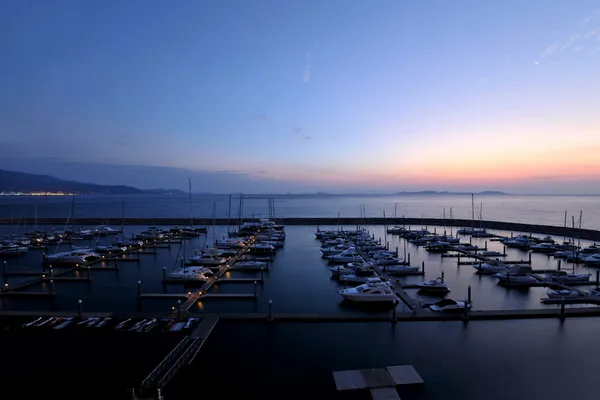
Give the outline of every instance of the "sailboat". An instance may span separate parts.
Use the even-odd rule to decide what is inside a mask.
[[[179,235],[183,237],[199,237],[202,233],[206,233],[208,229],[200,227],[196,228],[194,226],[192,206],[192,189],[191,178],[188,178],[189,196],[189,207],[190,221],[190,225],[183,228],[178,231]]]

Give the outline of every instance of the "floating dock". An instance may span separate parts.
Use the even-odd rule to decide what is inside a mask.
[[[400,399],[395,387],[403,385],[413,385],[424,384],[423,380],[412,365],[404,365],[400,366],[393,366],[382,368],[375,368],[359,370],[339,371],[332,372],[337,391],[347,391],[367,389],[370,391],[371,395],[374,400],[387,400]]]

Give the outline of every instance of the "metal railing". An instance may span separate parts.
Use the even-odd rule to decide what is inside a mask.
[[[196,349],[202,344],[203,340],[198,337],[196,337],[191,340],[190,344],[187,348],[161,379],[157,385],[158,390],[163,389],[170,380],[175,375],[191,354],[195,353]]]
[[[143,392],[151,386],[158,376],[162,373],[164,369],[168,367],[173,359],[179,355],[185,347],[189,341],[189,337],[185,336],[179,343],[157,366],[142,382],[140,388],[140,392]]]

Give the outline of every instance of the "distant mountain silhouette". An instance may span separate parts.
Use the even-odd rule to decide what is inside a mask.
[[[177,190],[154,189],[144,190],[129,186],[121,185],[102,185],[64,180],[47,175],[42,175],[3,170],[0,169],[0,192],[18,192],[22,193],[43,192],[64,192],[82,194],[102,194],[113,195],[136,194],[183,194],[184,192]]]
[[[476,193],[468,192],[461,192],[439,191],[424,191],[412,192],[402,191],[395,194],[402,195],[468,195],[472,194],[479,195],[506,195],[507,193],[500,191],[484,191]]]

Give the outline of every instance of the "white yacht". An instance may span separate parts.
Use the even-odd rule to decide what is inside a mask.
[[[385,266],[384,268],[386,273],[390,275],[405,275],[418,272],[419,271],[419,267],[413,266],[395,265],[391,265],[393,266]]]
[[[570,273],[560,270],[562,271],[555,271],[545,274],[546,279],[557,282],[573,283],[576,282],[588,282],[590,278],[591,274],[587,273],[582,273],[578,274],[574,273]]]
[[[364,261],[364,259],[360,256],[355,247],[351,247],[339,254],[326,257],[330,263],[349,263],[357,261]]]
[[[527,236],[517,236],[517,237],[506,239],[503,243],[508,247],[518,248],[523,249],[527,249],[531,247],[531,246],[535,244],[535,242],[531,240],[531,238]]]
[[[236,261],[233,265],[233,267],[246,268],[266,268],[268,267],[268,263],[264,261],[243,260],[239,261]]]
[[[517,285],[530,286],[539,283],[537,279],[530,275],[532,270],[530,266],[521,266],[517,265],[512,267],[509,271],[495,274],[494,276],[498,278],[499,282],[502,283]]]
[[[219,240],[221,241],[216,241],[216,247],[221,248],[243,248],[246,244],[243,240],[234,238],[227,238],[229,239]]]
[[[585,295],[578,291],[569,289],[548,289],[547,294],[548,298],[573,298],[584,297]]]
[[[155,227],[151,227],[146,230],[138,234],[134,234],[136,239],[147,240],[161,240],[165,238],[165,234],[159,228]]]
[[[117,234],[120,232],[108,226],[104,225],[99,225],[94,227],[90,230],[90,234],[94,236],[103,236]]]
[[[363,260],[359,260],[361,261],[357,261],[350,263],[349,263],[346,265],[350,268],[369,268],[374,266],[375,264],[371,262],[367,262]],[[332,267],[335,268],[337,267]]]
[[[341,284],[346,285],[358,285],[367,283],[370,278],[370,277],[366,276],[348,275],[341,275],[338,280]]]
[[[498,251],[485,251],[479,254],[483,255],[481,256],[488,257],[499,257],[504,256],[506,255]]]
[[[11,255],[17,255],[26,253],[28,251],[28,247],[16,243],[4,242],[5,243],[0,243],[0,256]]]
[[[388,255],[383,257],[377,258],[374,259],[376,264],[382,266],[400,265],[402,262],[399,258],[391,256]]]
[[[594,243],[593,244],[589,246],[582,249],[582,253],[587,254],[594,254],[600,252],[600,247],[598,244]]]
[[[530,249],[532,252],[547,253],[545,254],[555,253],[557,250],[553,243],[543,242],[544,243],[539,243],[531,246]]]
[[[263,243],[254,243],[249,246],[249,249],[254,252],[259,253],[257,252],[264,253],[274,253],[275,251],[275,247],[269,244]]]
[[[67,252],[62,252],[49,255],[44,255],[44,263],[54,265],[64,264],[67,265],[79,265],[88,263],[88,262],[97,260],[101,258],[99,254],[95,252],[90,249],[78,249]]]
[[[596,254],[589,255],[584,257],[582,260],[588,266],[600,266],[600,253],[594,253]]]
[[[589,290],[588,294],[591,296],[596,296],[600,297],[600,288],[598,287],[597,287]]]
[[[207,265],[218,266],[224,264],[227,260],[227,258],[221,257],[214,251],[210,251],[208,252],[204,252],[200,255],[196,255],[188,259],[189,264],[194,265]]]
[[[351,288],[340,290],[338,293],[342,296],[344,300],[355,302],[399,302],[399,298],[395,294],[393,289],[389,283],[381,281],[379,277],[369,278],[367,283]]]
[[[467,302],[461,301],[457,301],[450,299],[445,299],[429,306],[429,310],[436,312],[446,312],[461,311],[465,309],[465,304],[467,308],[471,308],[471,304]]]
[[[348,249],[349,246],[345,244],[337,244],[339,245],[330,246],[321,248],[321,252],[323,257],[329,256],[331,255],[335,255],[339,254]]]
[[[436,279],[422,282],[415,285],[419,290],[420,292],[427,293],[447,293],[450,291],[449,287],[445,284],[443,279],[441,277]]]
[[[205,267],[196,267],[192,266],[190,267],[186,267],[178,268],[172,271],[168,274],[168,278],[173,279],[178,279],[197,280],[201,282],[205,282],[208,281],[208,277],[212,275],[212,271]]]
[[[511,266],[498,261],[491,261],[489,262],[472,265],[480,274],[492,274],[505,272],[511,268]]]

